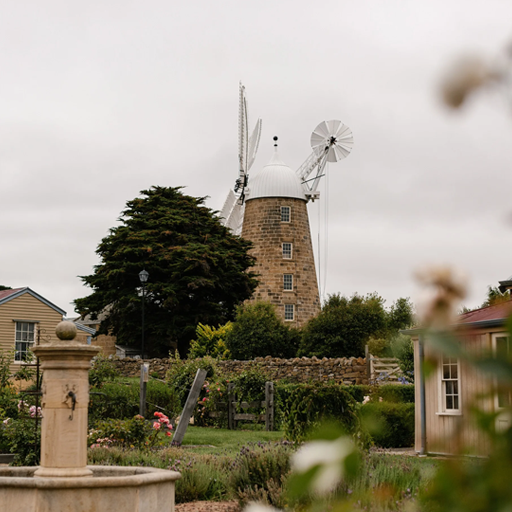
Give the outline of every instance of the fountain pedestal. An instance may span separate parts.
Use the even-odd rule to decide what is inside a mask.
[[[0,509],[13,512],[110,512],[116,508],[125,512],[174,512],[174,485],[180,474],[176,472],[152,468],[103,466],[87,466],[88,403],[89,399],[88,371],[92,357],[98,353],[99,347],[84,345],[73,341],[76,334],[76,326],[70,322],[61,322],[56,331],[60,341],[34,347],[33,351],[40,359],[44,373],[42,386],[41,461],[41,467],[16,467],[0,468]]]

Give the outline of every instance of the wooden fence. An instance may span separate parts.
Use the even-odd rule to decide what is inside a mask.
[[[228,423],[228,429],[235,430],[240,421],[249,421],[259,423],[265,423],[265,430],[270,431],[274,430],[274,382],[265,382],[265,400],[261,401],[241,402],[237,401],[234,391],[234,384],[228,384],[228,402],[219,402],[217,405],[217,411],[213,411],[209,413],[209,417],[220,417],[227,413]],[[246,409],[261,409],[261,412],[253,413],[246,413]],[[245,412],[238,412],[241,410]]]

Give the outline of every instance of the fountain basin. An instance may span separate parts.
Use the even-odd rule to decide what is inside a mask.
[[[0,502],[2,510],[13,512],[111,512],[116,509],[125,512],[174,512],[175,481],[181,477],[180,473],[156,468],[107,466],[86,466],[92,473],[92,477],[72,477],[62,478],[33,476],[38,467],[0,467]]]

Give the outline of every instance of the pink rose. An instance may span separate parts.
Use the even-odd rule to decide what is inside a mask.
[[[160,429],[160,425],[161,426],[159,422],[154,422],[153,424],[153,428],[157,430]]]

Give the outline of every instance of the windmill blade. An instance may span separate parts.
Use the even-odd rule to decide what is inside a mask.
[[[349,127],[345,125],[340,121],[336,120],[322,122],[316,127],[311,136],[311,145],[314,150],[327,150],[327,161],[332,162],[336,162],[344,158],[349,155],[353,147],[353,136]]]
[[[225,225],[228,218],[237,200],[235,193],[230,189],[227,196],[223,206],[219,215],[222,224]]]
[[[241,234],[242,227],[245,209],[245,204],[241,204],[238,196],[231,190],[230,190],[222,208],[220,215],[219,215],[221,224],[228,228],[233,233],[237,235]]]
[[[254,129],[249,139],[248,150],[248,158],[247,171],[249,171],[252,166],[254,162],[259,145],[261,135],[262,123],[261,119],[258,119]]]
[[[248,127],[247,104],[245,96],[245,88],[240,81],[239,88],[239,151],[240,175],[247,173],[247,157],[248,135]]]

